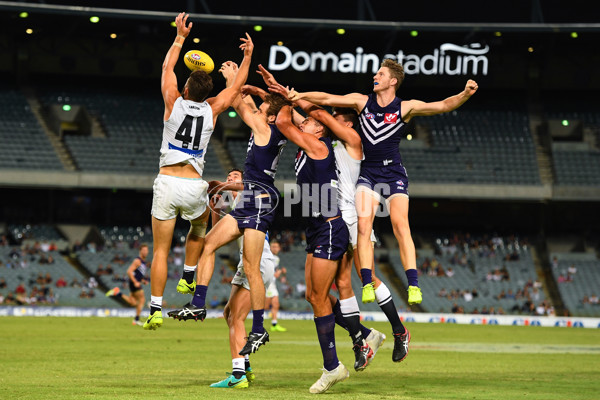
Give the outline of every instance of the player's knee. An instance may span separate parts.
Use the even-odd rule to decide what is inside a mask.
[[[193,220],[195,221],[191,221],[191,224],[190,229],[188,233],[188,236],[192,235],[200,238],[204,238],[206,235],[207,225],[207,221],[203,220]]]
[[[409,237],[410,235],[410,228],[408,222],[408,220],[402,220],[393,223],[393,228],[394,234],[398,237]]]

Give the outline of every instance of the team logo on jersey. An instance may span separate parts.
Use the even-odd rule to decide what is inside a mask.
[[[373,119],[375,117],[373,113],[365,113],[365,117],[368,119]]]
[[[389,124],[395,124],[397,121],[398,114],[394,113],[386,113],[384,117],[384,123]]]

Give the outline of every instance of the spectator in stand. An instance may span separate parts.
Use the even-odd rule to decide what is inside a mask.
[[[105,271],[102,264],[99,264],[96,271],[95,276],[99,277],[103,275],[105,275]]]
[[[577,269],[575,265],[573,264],[571,264],[568,268],[567,273],[570,275],[575,275],[577,273]]]
[[[555,255],[552,260],[552,267],[553,269],[557,269],[559,266],[559,262],[557,257]]]
[[[56,282],[56,287],[59,288],[66,287],[68,284],[64,276],[60,276]]]
[[[18,296],[19,295],[23,295],[27,292],[26,291],[24,283],[20,283],[16,288],[15,290],[15,294]]]
[[[301,298],[305,298],[306,286],[304,280],[301,280],[297,283],[296,288],[296,292],[297,296]]]
[[[6,278],[0,278],[0,289],[5,289],[7,286],[5,279]]]
[[[441,288],[439,292],[438,293],[438,297],[442,297],[443,298],[447,296],[448,294],[447,290],[445,288]]]
[[[78,277],[73,277],[73,278],[70,284],[71,287],[82,287],[82,285],[78,279],[76,278]]]
[[[5,298],[4,299],[4,304],[7,305],[16,305],[17,303],[16,297],[15,296],[13,292],[9,292]]]
[[[597,295],[593,294],[589,296],[589,303],[592,304],[596,305],[599,304],[599,297]]]
[[[450,267],[446,270],[445,275],[448,277],[453,277],[455,273],[453,269],[451,268],[453,267]]]

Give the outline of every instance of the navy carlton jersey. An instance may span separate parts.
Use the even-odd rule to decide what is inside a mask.
[[[136,259],[140,260],[141,263],[139,267],[135,270],[134,271],[134,275],[135,279],[139,282],[143,279],[147,279],[146,277],[148,269],[146,264],[144,260],[143,261],[140,257],[136,257]]]
[[[315,160],[311,158],[301,149],[298,150],[295,162],[295,171],[297,179],[297,184],[300,186],[303,212],[308,211],[310,216],[314,218],[323,217],[326,219],[341,215],[337,203],[337,196],[338,178],[336,172],[335,157],[331,138],[318,138],[327,146],[328,152],[327,158],[320,160]]]
[[[387,106],[382,107],[376,102],[376,93],[371,93],[365,106],[359,115],[359,120],[361,129],[358,131],[362,141],[364,156],[363,164],[377,164],[382,165],[401,164],[402,162],[399,150],[399,144],[404,133],[405,123],[401,118],[401,104],[402,100],[397,97]]]
[[[244,168],[244,182],[249,181],[262,183],[272,187],[274,186],[274,180],[281,153],[287,141],[286,137],[280,132],[274,124],[269,124],[271,132],[270,138],[268,144],[264,146],[259,146],[254,143],[254,135],[252,132],[248,145],[247,155]]]

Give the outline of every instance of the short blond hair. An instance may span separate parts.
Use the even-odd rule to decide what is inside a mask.
[[[405,75],[404,70],[401,64],[391,59],[384,59],[382,63],[381,62],[381,67],[385,67],[389,69],[391,77],[397,79],[397,83],[395,86],[396,92],[400,86],[403,81]]]

